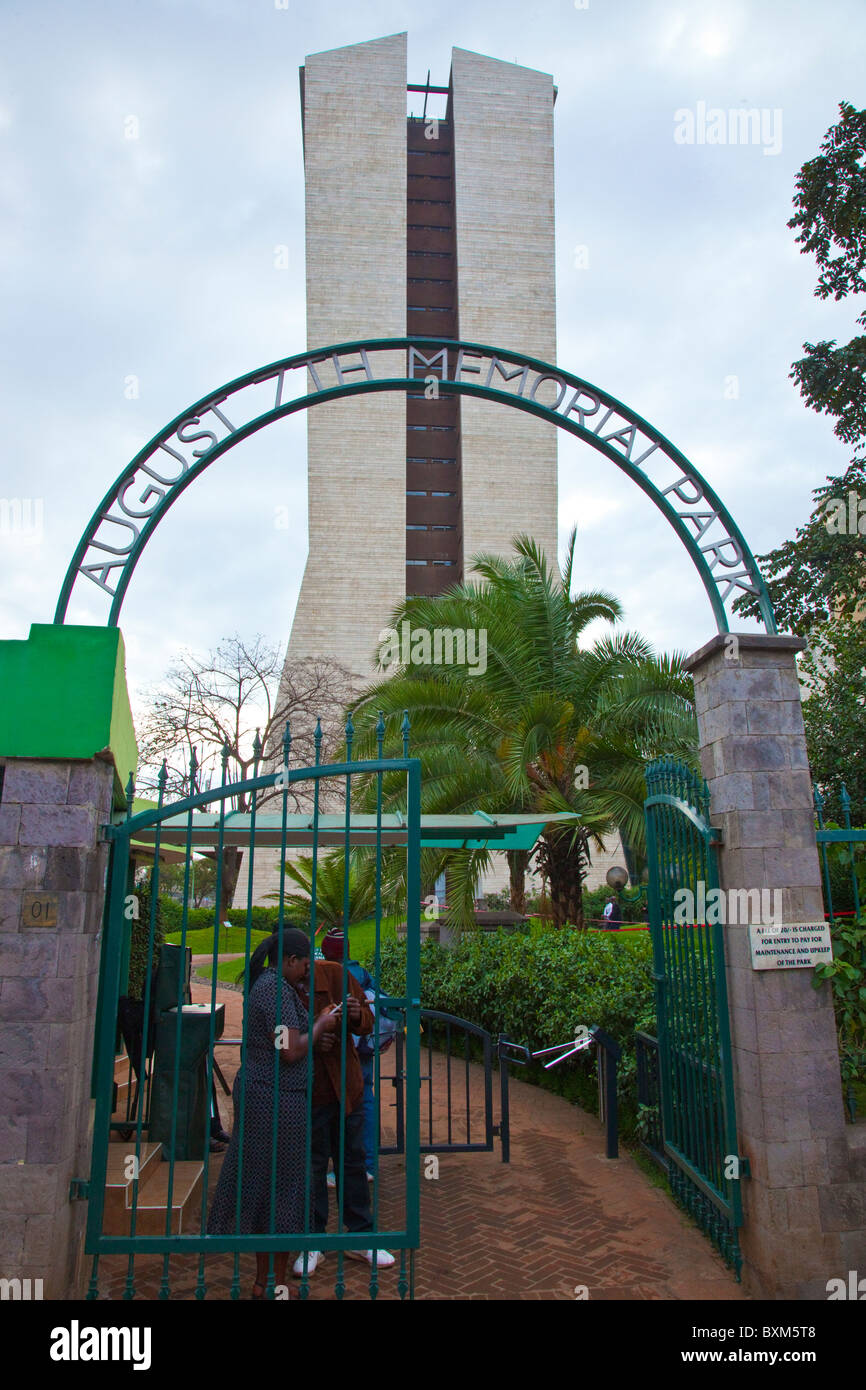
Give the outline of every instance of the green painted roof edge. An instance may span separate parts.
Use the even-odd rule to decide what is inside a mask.
[[[118,628],[84,625],[32,624],[27,639],[0,640],[0,686],[5,694],[0,709],[0,756],[52,760],[87,760],[109,754],[115,767],[115,801],[124,800],[124,788],[130,772],[137,771],[138,752],[125,674],[125,651],[122,634]]]

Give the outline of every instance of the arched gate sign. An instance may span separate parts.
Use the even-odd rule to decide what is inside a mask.
[[[720,633],[729,631],[728,608],[740,590],[756,596],[766,632],[776,632],[771,603],[763,579],[745,540],[719,497],[690,461],[653,426],[614,397],[581,378],[521,353],[473,343],[432,338],[409,337],[345,343],[283,359],[238,378],[182,411],[134,457],[102,499],[81,538],[64,580],[54,621],[62,625],[75,587],[91,582],[110,599],[107,625],[117,625],[125,593],[139,558],[159,522],[194,479],[231,448],[276,420],[325,401],[375,392],[416,390],[423,381],[431,392],[472,396],[505,404],[545,419],[590,444],[634,481],[664,515],[685,546],[707,592]],[[405,369],[405,376],[394,376],[395,360]]]

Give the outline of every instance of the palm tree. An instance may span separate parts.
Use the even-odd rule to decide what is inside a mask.
[[[543,553],[528,535],[514,538],[515,559],[479,554],[471,564],[480,581],[455,585],[440,597],[408,597],[391,618],[395,630],[408,620],[413,631],[447,629],[486,635],[486,664],[411,664],[367,688],[356,705],[356,757],[373,755],[377,712],[385,714],[389,748],[405,709],[410,715],[413,755],[422,759],[423,810],[433,812],[575,812],[581,819],[572,826],[551,825],[544,833],[536,857],[548,881],[554,923],[582,925],[582,886],[592,848],[617,827],[638,852],[643,846],[643,770],[646,760],[664,750],[695,760],[696,738],[691,681],[678,654],[657,660],[647,640],[635,633],[612,631],[582,649],[579,641],[594,620],[616,624],[623,614],[617,598],[600,590],[571,595],[576,532],[572,530],[561,574],[551,573]],[[429,875],[448,862],[449,899],[456,921],[470,922],[477,878],[490,859],[485,850],[428,855],[425,866]],[[402,780],[383,780],[383,801],[387,810],[398,806]],[[521,899],[520,863],[512,863],[513,901]]]
[[[317,930],[354,924],[373,914],[376,901],[374,874],[370,872],[369,856],[362,851],[350,851],[346,873],[344,852],[337,850],[319,857],[316,864],[315,887]],[[286,918],[305,923],[310,919],[314,882],[313,857],[299,856],[297,860],[286,860],[284,866],[287,875],[302,891],[286,891],[284,896]],[[270,893],[267,897],[278,900],[280,893]]]

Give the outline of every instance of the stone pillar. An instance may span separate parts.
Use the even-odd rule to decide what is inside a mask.
[[[740,1152],[750,1160],[751,1176],[743,1180],[744,1227],[741,1233],[745,1289],[756,1297],[783,1299],[827,1298],[827,1281],[866,1267],[866,1129],[845,1124],[834,1016],[829,983],[815,991],[812,968],[755,971],[752,967],[748,925],[726,925],[727,974]],[[694,679],[703,772],[709,786],[712,823],[724,833],[719,859],[721,888],[781,889],[783,923],[822,921],[824,913],[809,774],[795,656],[806,644],[796,637],[755,634],[719,635],[687,660]]]
[[[92,1116],[91,1073],[108,846],[100,840],[100,827],[110,820],[116,773],[109,755],[85,761],[0,758],[0,1140],[0,1278],[41,1280],[44,1298],[64,1299],[84,1296],[86,1276],[83,1243],[86,1202],[69,1200],[70,1181],[89,1176]]]

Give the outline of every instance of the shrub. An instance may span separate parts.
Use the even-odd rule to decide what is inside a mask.
[[[139,1001],[143,999],[147,967],[152,897],[149,878],[144,884],[139,885],[136,892],[138,916],[132,920],[127,988],[128,998]],[[171,929],[165,913],[165,899],[161,894],[158,899],[155,917],[152,962],[153,967],[158,965],[161,945],[165,936]]]
[[[839,922],[831,929],[833,960],[817,965],[814,970],[813,987],[817,989],[827,980],[831,981],[839,1047],[841,1076],[849,1107],[854,1089],[866,1087],[866,979],[866,926],[859,922]]]
[[[182,903],[161,893],[159,901],[165,934],[181,932],[183,923]],[[279,914],[279,907],[252,906],[250,916],[252,929],[271,933],[277,929]],[[188,909],[187,928],[191,931],[214,926],[214,909],[206,907]],[[220,913],[220,922],[229,921],[232,926],[246,927],[247,913],[245,908],[231,908]]]
[[[608,935],[565,929],[531,936],[501,932],[466,933],[459,947],[449,950],[427,941],[421,951],[422,1006],[456,1015],[535,1051],[573,1037],[578,1024],[597,1025],[614,1037],[623,1049],[619,1072],[621,1132],[626,1136],[633,1134],[637,1113],[633,1032],[637,1028],[653,1031],[655,1024],[650,938],[625,940],[612,933]],[[598,1112],[595,1047],[548,1072],[539,1063],[512,1073],[580,1103],[585,1108]],[[382,943],[381,986],[387,992],[400,995],[405,991],[405,942],[396,938]]]

